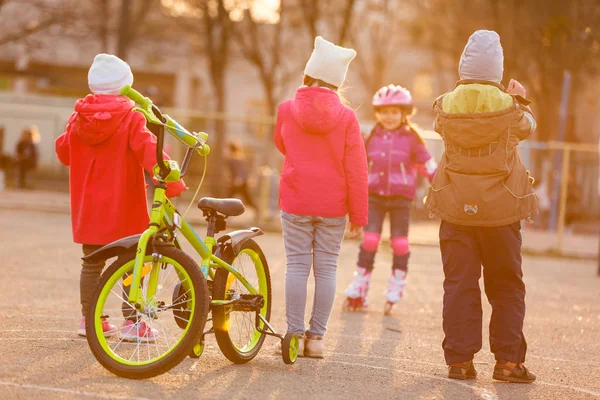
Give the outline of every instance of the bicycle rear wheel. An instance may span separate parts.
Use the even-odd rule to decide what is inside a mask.
[[[152,256],[146,256],[141,281],[141,291],[145,306],[139,311],[127,300],[135,261],[135,254],[119,258],[102,275],[97,289],[92,299],[92,306],[86,320],[86,330],[88,343],[96,359],[107,369],[118,376],[136,379],[150,378],[168,371],[182,361],[198,341],[204,329],[208,313],[209,298],[206,280],[197,264],[186,254],[174,247],[166,246],[160,248],[160,259],[154,264]],[[156,279],[155,293],[151,296],[150,278],[153,273]],[[180,295],[174,296],[175,290]]]
[[[216,340],[223,354],[231,361],[237,364],[247,363],[257,355],[267,335],[257,329],[256,320],[257,316],[256,311],[237,306],[235,302],[225,306],[214,306],[212,312]],[[268,321],[270,317],[271,303],[271,284],[268,266],[265,256],[257,243],[252,240],[247,240],[242,246],[238,253],[231,257],[225,257],[224,261],[233,266],[258,292],[263,302],[259,314]],[[249,291],[235,276],[224,269],[219,268],[216,272],[213,284],[213,300],[231,300],[238,296],[256,300],[259,296],[251,296]],[[259,321],[260,326],[264,329],[264,323]]]

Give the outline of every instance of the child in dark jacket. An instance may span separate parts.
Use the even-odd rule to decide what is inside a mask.
[[[433,107],[436,112],[435,130],[444,138],[445,151],[427,197],[427,208],[442,219],[440,230],[440,245],[445,276],[444,289],[443,325],[445,336],[443,344],[450,379],[474,379],[477,374],[473,365],[474,355],[482,348],[482,313],[479,280],[483,269],[485,291],[492,308],[490,327],[490,347],[496,358],[493,379],[530,384],[537,378],[523,366],[527,347],[523,332],[525,312],[525,287],[522,270],[520,222],[524,219],[530,219],[538,213],[537,201],[530,177],[516,150],[517,145],[535,129],[536,124],[529,108],[525,88],[512,79],[507,90],[500,84],[503,73],[503,52],[498,34],[492,31],[477,31],[470,38],[464,50],[459,67],[460,80],[453,91],[438,98]]]

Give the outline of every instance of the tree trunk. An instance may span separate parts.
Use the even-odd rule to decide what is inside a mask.
[[[211,189],[216,197],[225,196],[225,191],[223,186],[224,180],[223,178],[224,164],[223,150],[227,144],[227,134],[225,121],[221,119],[216,119],[214,127],[214,131],[211,136],[213,137],[211,149],[211,155],[210,159],[212,165],[209,171],[211,171]],[[219,68],[214,68],[212,75],[213,88],[216,99],[216,112],[221,114],[225,112],[226,108],[225,71],[226,70]]]
[[[109,0],[101,0],[99,5],[100,9],[101,20],[100,24],[99,32],[101,44],[101,51],[108,53],[109,51],[109,31],[108,26],[110,19],[109,4]]]
[[[338,45],[344,46],[348,31],[350,28],[352,21],[355,0],[348,0],[345,8],[343,16],[342,25],[340,29],[339,36]]]
[[[128,46],[130,40],[129,35],[129,27],[131,11],[131,0],[121,0],[121,9],[118,32],[118,39],[117,56],[125,61],[127,57]]]
[[[272,131],[274,127],[268,126],[263,126],[261,132],[264,137],[264,150],[262,164],[274,167],[275,156],[278,150],[274,146]],[[270,81],[264,81],[263,85],[267,102],[268,110],[268,114],[272,116],[276,116],[277,107],[278,105],[275,96],[275,92],[274,83]]]
[[[319,5],[318,1],[312,0],[301,0],[301,6],[304,17],[306,23],[311,36],[313,40],[317,35],[317,23],[320,16],[319,13]],[[311,47],[312,49],[312,41],[310,41]]]

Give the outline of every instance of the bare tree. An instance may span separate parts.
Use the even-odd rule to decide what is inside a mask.
[[[311,37],[316,37],[318,29],[317,28],[317,24],[321,17],[320,8],[320,0],[300,0],[299,2],[301,13],[307,29]]]
[[[302,68],[309,55],[308,48],[312,48],[314,37],[320,34],[330,38],[334,36],[338,43],[344,41],[350,28],[355,0],[345,0],[341,7],[339,1],[334,5],[314,0],[301,0],[295,4],[281,0],[276,13],[280,19],[275,23],[266,23],[255,16],[252,10],[252,2],[248,3],[242,20],[236,24],[235,35],[236,42],[245,59],[255,68],[264,92],[268,112],[274,115],[278,104],[294,78],[299,82],[302,75]],[[267,163],[272,160],[268,155],[273,153],[272,144],[268,134],[264,152],[265,157],[263,162]],[[308,30],[310,37],[302,39],[302,30]],[[328,28],[324,33],[320,26]]]
[[[226,8],[226,2],[222,0],[187,0],[188,14],[174,17],[174,22],[184,31],[195,45],[195,50],[207,60],[210,81],[215,101],[215,111],[221,115],[226,111],[226,91],[225,84],[230,60],[233,35],[234,23],[230,16],[231,10]],[[223,164],[223,150],[227,142],[225,124],[223,120],[219,119],[215,122],[214,135],[215,140],[211,157],[211,162],[217,167]],[[222,178],[218,172],[209,176],[211,185],[219,196],[222,186]],[[213,171],[219,171],[216,167]]]
[[[282,93],[287,86],[291,78],[299,73],[296,63],[287,62],[293,54],[291,50],[295,47],[295,39],[285,27],[289,11],[282,0],[277,11],[280,20],[275,24],[269,24],[258,21],[249,8],[245,10],[243,20],[237,24],[235,31],[235,38],[241,52],[245,58],[256,70],[265,95],[268,112],[274,114]]]
[[[377,2],[365,3],[356,12],[362,17],[353,24],[349,34],[352,45],[358,52],[356,61],[361,81],[368,93],[373,93],[390,80],[390,67],[397,66],[399,51],[399,47],[408,42],[402,22],[402,15],[406,13],[406,8],[401,0],[382,0]]]
[[[24,43],[58,28],[63,27],[74,21],[77,14],[74,1],[49,2],[45,0],[0,0],[0,46],[16,43]]]
[[[98,27],[98,34],[100,38],[102,52],[108,52],[109,46],[109,38],[110,30],[108,24],[110,17],[110,0],[100,0],[93,4],[98,8],[100,19],[100,23]]]
[[[135,42],[140,33],[151,9],[157,5],[156,0],[141,0],[137,1],[127,0],[121,0],[119,21],[118,28],[117,56],[123,59],[127,59],[128,51],[131,44]]]
[[[318,0],[299,0],[298,4],[306,28],[310,34],[311,38],[313,38],[320,34],[326,35],[329,34],[335,35],[332,40],[341,45],[345,43],[351,26],[352,18],[354,14],[355,0],[347,0],[331,2],[325,2]]]
[[[86,22],[85,28],[73,36],[90,37],[99,40],[101,51],[108,52],[111,47],[110,43],[112,38],[116,38],[116,55],[126,61],[130,50],[137,42],[139,38],[145,36],[164,40],[164,35],[166,31],[163,26],[157,27],[155,22],[156,18],[152,19],[151,16],[162,16],[162,9],[159,0],[98,0],[80,6],[82,13],[81,19]]]
[[[0,46],[13,43],[24,44],[31,48],[46,46],[49,38],[74,38],[87,44],[98,39],[101,51],[108,51],[111,38],[116,37],[117,43],[117,56],[127,60],[128,51],[140,36],[150,34],[161,34],[151,25],[147,22],[152,10],[159,11],[159,0],[101,0],[85,3],[74,0],[0,0]]]
[[[517,0],[504,1],[494,0],[456,0],[452,3],[442,0],[414,1],[418,16],[413,27],[414,38],[435,53],[438,61],[446,70],[456,70],[461,52],[470,34],[477,29],[494,29],[500,34],[505,52],[505,79],[516,78],[525,84],[538,112],[538,139],[545,140],[557,137],[558,117],[563,72],[568,69],[573,77],[573,94],[590,77],[597,76],[600,53],[600,3],[593,0],[580,0],[568,2],[549,2],[542,0],[521,1]]]
[[[354,11],[355,0],[346,0],[332,4],[315,0],[301,0],[294,5],[285,1],[280,1],[278,11],[279,20],[276,24],[260,22],[253,14],[251,1],[245,11],[243,20],[236,25],[235,37],[241,51],[247,61],[255,67],[264,91],[269,112],[274,113],[277,105],[292,79],[301,74],[301,67],[308,56],[300,58],[295,54],[303,54],[302,46],[312,47],[314,37],[321,33],[328,37],[334,36],[337,43],[342,43],[348,36]],[[310,37],[305,40],[299,39],[302,28],[308,30]]]

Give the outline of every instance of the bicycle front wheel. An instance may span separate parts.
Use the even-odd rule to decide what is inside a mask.
[[[152,256],[146,256],[142,274],[140,291],[143,299],[143,307],[137,307],[128,301],[129,289],[131,285],[135,256],[120,257],[102,275],[86,320],[86,330],[88,343],[96,359],[107,369],[118,376],[136,379],[149,378],[166,372],[178,364],[185,358],[202,335],[208,314],[209,298],[206,280],[197,264],[186,254],[174,247],[167,246],[160,248],[160,258],[155,263]]]
[[[258,292],[258,296],[251,296],[249,291],[235,276],[224,269],[217,269],[213,284],[213,300],[231,300],[241,298],[256,300],[262,297],[262,306],[258,312],[265,320],[269,321],[271,306],[271,284],[268,266],[265,256],[257,243],[252,240],[247,240],[242,246],[238,253],[231,257],[225,257],[224,261],[233,266]],[[213,307],[213,321],[216,339],[223,354],[231,361],[237,364],[247,363],[257,355],[267,335],[257,330],[257,312],[233,302],[229,305]],[[264,322],[258,321],[259,326],[264,330]]]

